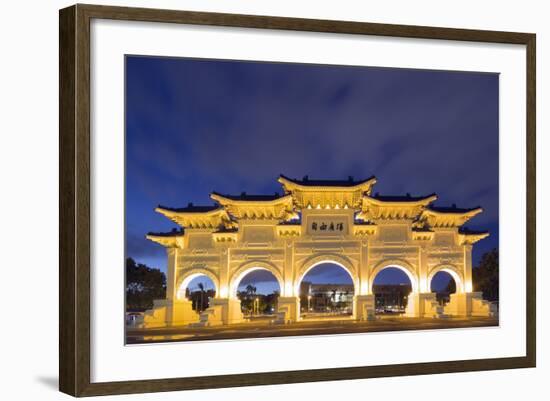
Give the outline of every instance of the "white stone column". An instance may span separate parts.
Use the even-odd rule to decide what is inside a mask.
[[[421,295],[420,293],[411,291],[407,298],[407,305],[405,309],[405,316],[410,317],[419,317],[421,314],[420,308],[421,304]]]
[[[371,294],[371,280],[369,268],[368,252],[369,252],[369,239],[362,239],[360,243],[360,247],[359,251],[360,255],[359,268],[359,286],[355,290],[355,295],[367,295]]]
[[[167,325],[173,325],[175,322],[174,304],[177,299],[177,290],[176,286],[177,280],[177,266],[178,248],[174,247],[166,248],[167,254],[167,261],[166,284],[166,299],[164,303],[165,309],[165,319]]]
[[[177,278],[177,268],[178,248],[174,247],[166,248],[167,254],[167,262],[166,285],[166,299],[171,301],[175,299],[177,294],[178,289],[176,288]]]
[[[242,323],[244,319],[241,309],[241,302],[233,292],[230,286],[230,279],[229,272],[231,264],[231,246],[225,245],[220,248],[219,263],[219,286],[215,298],[210,301],[209,308],[202,312],[200,318],[199,325],[206,326],[215,326]]]
[[[355,295],[353,307],[354,315],[357,320],[375,320],[375,294],[368,294],[366,295]]]
[[[284,241],[284,253],[283,276],[283,288],[281,288],[281,293],[277,301],[277,316],[276,323],[290,323],[300,320],[300,308],[299,289],[293,288],[297,273],[294,264],[294,241],[288,239]]]
[[[216,298],[227,298],[231,297],[230,290],[229,273],[231,257],[231,248],[225,246],[220,249],[219,270],[219,287],[216,293]]]
[[[211,302],[209,308],[202,313],[200,320],[203,325],[208,326],[224,325],[242,323],[244,320],[241,308],[241,303],[239,299],[235,298],[214,298]]]
[[[294,264],[294,241],[290,239],[286,239],[284,242],[284,252],[283,275],[283,289],[282,287],[280,297],[290,297],[294,296],[298,297],[299,293],[295,295],[294,283],[297,273]]]
[[[495,316],[497,312],[490,302],[483,300],[482,293],[473,291],[472,274],[472,244],[463,244],[463,263],[464,291],[462,293],[458,291],[450,296],[450,301],[445,307],[445,313],[456,316],[463,316],[467,317],[474,316],[481,316],[486,317]]]
[[[498,311],[496,307],[489,302],[483,299],[481,292],[470,292],[468,293],[459,293],[451,294],[450,301],[445,307],[445,313],[449,315],[469,317],[471,316],[488,317],[493,317],[498,315]]]
[[[412,291],[408,297],[408,302],[406,310],[406,316],[411,317],[438,317],[442,312],[438,306],[436,299],[436,294],[432,293],[428,279],[428,251],[426,243],[421,243],[419,247],[418,262],[418,266],[417,271],[418,275],[417,292]]]
[[[166,287],[166,300],[164,301],[164,305],[159,305],[160,307],[164,306],[165,308],[166,325],[171,326],[184,326],[198,321],[199,317],[198,313],[192,309],[192,302],[184,296],[178,299],[178,294],[179,288],[177,288],[178,278],[178,263],[179,249],[175,247],[167,248],[168,263],[167,264]]]
[[[171,302],[171,319],[168,325],[175,326],[183,326],[191,324],[199,321],[199,314],[192,307],[192,301],[186,298],[176,299]]]
[[[472,315],[472,300],[473,296],[472,289],[473,289],[472,282],[472,245],[464,244],[462,247],[462,255],[463,253],[462,263],[464,282],[464,292],[459,292],[458,287],[456,293],[450,295],[450,300],[445,307],[445,313],[446,313],[452,316],[460,316],[467,317]]]
[[[419,275],[419,293],[431,293],[430,283],[428,281],[428,253],[426,247],[423,243],[419,248],[419,255],[418,259],[419,267],[418,271]]]
[[[280,296],[277,301],[277,323],[290,323],[298,321],[300,318],[300,300],[298,296],[284,297]]]
[[[166,248],[167,254],[166,289],[166,295],[164,299],[156,300],[154,302],[153,308],[145,313],[144,318],[143,325],[148,328],[170,326],[183,326],[198,321],[198,314],[192,308],[192,303],[184,297],[178,300],[178,290],[177,286],[178,278],[178,263],[179,249],[175,247]]]
[[[463,269],[464,279],[464,290],[466,293],[473,292],[472,273],[472,244],[464,244],[463,247],[463,265],[464,271]]]
[[[371,282],[372,278],[370,275],[369,260],[368,256],[370,242],[367,236],[367,239],[362,239],[360,243],[360,247],[359,278],[359,284],[354,297],[353,304],[353,311],[355,319],[360,320],[375,320],[375,296],[371,290]]]

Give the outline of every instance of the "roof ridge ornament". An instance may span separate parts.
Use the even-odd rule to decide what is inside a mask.
[[[295,206],[299,209],[306,209],[310,208],[321,209],[335,209],[337,204],[341,209],[343,205],[348,205],[346,209],[360,210],[361,206],[361,199],[364,194],[370,194],[373,186],[376,182],[376,178],[372,176],[366,179],[354,181],[353,176],[349,176],[347,180],[334,180],[312,179],[308,176],[304,176],[302,180],[293,179],[281,174],[277,180],[283,187],[284,192],[292,195]]]

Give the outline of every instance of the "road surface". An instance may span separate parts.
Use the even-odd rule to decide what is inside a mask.
[[[306,320],[290,324],[282,325],[271,324],[269,319],[256,319],[250,322],[232,325],[212,327],[178,327],[147,329],[126,328],[127,344],[136,344],[166,342],[208,340],[226,340],[230,339],[314,335],[341,334],[390,331],[448,329],[477,327],[498,326],[498,318],[484,318],[480,317],[436,319],[430,318],[410,318],[395,316],[383,316],[374,321],[356,321],[349,319],[339,319],[335,318],[310,321]]]

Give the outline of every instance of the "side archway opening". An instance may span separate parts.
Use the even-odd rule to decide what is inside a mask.
[[[192,302],[192,309],[200,313],[208,308],[211,301],[216,296],[217,290],[217,286],[213,278],[207,274],[198,272],[187,275],[180,283],[177,293],[177,299],[186,299]]]
[[[377,269],[373,278],[371,290],[375,297],[375,309],[377,314],[402,314],[406,313],[409,302],[409,294],[418,292],[418,284],[414,275],[405,267],[398,265],[388,265]]]
[[[450,269],[442,268],[431,274],[429,280],[430,291],[436,294],[437,301],[442,305],[444,305],[450,301],[451,294],[459,292],[463,292],[463,286],[461,278],[454,270]]]
[[[281,293],[282,280],[269,269],[259,266],[251,267],[239,273],[233,281],[231,291],[231,295],[239,299],[241,303],[241,310],[244,316],[252,320],[270,319],[276,311],[277,301]]]

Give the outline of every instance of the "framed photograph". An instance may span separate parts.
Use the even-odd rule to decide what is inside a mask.
[[[535,367],[535,34],[86,5],[75,5],[60,11],[60,391],[76,396],[148,392]]]

